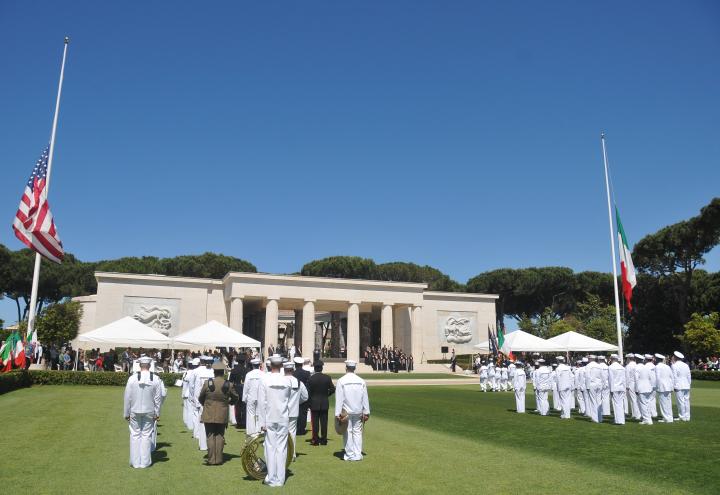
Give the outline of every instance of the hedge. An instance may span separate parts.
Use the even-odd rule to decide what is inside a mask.
[[[691,375],[693,380],[701,380],[716,381],[720,381],[720,371],[712,371],[692,370]]]
[[[0,394],[20,388],[28,387],[32,385],[90,385],[123,386],[128,382],[128,373],[108,372],[89,372],[67,371],[35,370],[16,371],[0,374]],[[166,386],[173,386],[176,380],[183,376],[179,373],[163,373],[159,374]]]

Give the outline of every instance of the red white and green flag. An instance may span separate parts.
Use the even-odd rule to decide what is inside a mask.
[[[627,238],[620,218],[618,210],[616,206],[616,218],[618,234],[619,252],[621,267],[622,288],[629,312],[633,310],[631,302],[633,289],[637,284],[636,275]]]
[[[8,336],[6,340],[0,348],[0,372],[4,372],[12,370],[13,356],[15,352],[17,345],[17,341],[20,340],[17,332],[14,332]]]

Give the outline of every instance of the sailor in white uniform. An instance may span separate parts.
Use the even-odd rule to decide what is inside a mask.
[[[605,372],[597,361],[597,357],[593,355],[588,355],[589,362],[585,368],[585,379],[588,393],[586,405],[586,411],[591,420],[597,423],[601,423],[603,415],[602,406],[602,392]]]
[[[188,364],[188,369],[183,373],[181,394],[183,406],[183,421],[189,431],[193,433],[194,429],[193,415],[190,397],[190,383],[194,381],[194,374],[197,367],[200,363],[199,358],[193,358]]]
[[[488,367],[483,360],[480,367],[479,372],[480,388],[482,392],[486,392],[488,384]]]
[[[601,394],[602,404],[602,412],[603,416],[610,416],[611,414],[610,389],[609,384],[608,365],[605,356],[599,355],[598,358],[598,363],[603,371],[603,386]]]
[[[496,378],[496,369],[493,362],[491,360],[488,364],[488,372],[487,370],[488,378],[488,384],[490,388],[491,391],[497,391]]]
[[[158,424],[156,420],[153,425],[153,430],[151,444],[151,450],[154,451],[156,450],[157,440],[157,432]],[[164,403],[166,399],[167,395],[167,389],[162,379],[160,379],[161,393],[161,408]]]
[[[655,369],[656,379],[656,385],[659,407],[662,417],[658,422],[673,423],[672,400],[672,392],[674,388],[673,372],[669,366],[665,362],[665,356],[661,354],[654,354],[657,361]]]
[[[344,461],[360,461],[364,458],[362,454],[363,440],[363,425],[369,419],[370,409],[366,384],[364,380],[355,374],[356,362],[352,360],[345,361],[346,369],[346,374],[337,381],[336,393],[335,418],[341,418],[343,409],[347,415],[348,426],[343,435],[344,447]]]
[[[673,372],[673,378],[679,421],[690,421],[690,398],[691,376],[690,370],[687,364],[683,360],[685,355],[675,350],[672,360],[671,368]]]
[[[565,358],[562,356],[557,356],[556,359],[558,363],[555,373],[555,378],[559,404],[561,408],[560,419],[570,419],[571,415],[573,376],[570,367],[565,362]]]
[[[213,358],[209,356],[200,356],[201,366],[197,368],[194,376],[194,380],[191,394],[194,416],[194,429],[193,436],[198,440],[199,450],[203,451],[207,451],[207,438],[204,423],[200,421],[202,414],[203,407],[199,399],[201,391],[205,382],[214,377],[214,372],[212,368]]]
[[[630,413],[633,419],[640,420],[641,416],[637,394],[636,389],[635,377],[636,359],[635,355],[632,353],[627,353],[627,363],[625,367],[627,394],[627,402],[629,403]]]
[[[508,372],[508,384],[509,390],[513,390],[514,384],[514,379],[516,370],[516,366],[514,362],[511,361],[508,366],[507,368]]]
[[[552,390],[551,388],[552,396],[552,406],[553,410],[558,411],[562,410],[561,402],[559,397],[557,385],[557,376],[556,372],[558,364],[553,362],[552,367],[551,376],[551,380]]]
[[[515,392],[516,406],[516,411],[519,413],[525,413],[525,402],[526,380],[526,375],[522,363],[518,361],[518,365],[513,376],[513,387]]]
[[[619,356],[615,354],[610,355],[611,363],[608,370],[609,382],[609,388],[612,395],[612,404],[615,424],[625,424],[625,407],[626,377],[625,368],[619,362]]]
[[[152,434],[154,425],[159,417],[162,400],[162,391],[160,378],[150,371],[151,358],[145,357],[140,360],[140,371],[131,374],[128,380],[124,395],[124,418],[128,421],[130,434],[130,465],[134,468],[145,468],[151,465]]]
[[[293,374],[295,368],[292,360],[283,364],[285,375],[291,382],[291,393],[289,405],[289,434],[295,450],[293,460],[297,459],[297,445],[296,441],[298,420],[300,404],[307,401],[309,397],[308,391],[304,384],[297,379]]]
[[[551,370],[545,364],[545,359],[539,359],[538,362],[540,366],[535,372],[537,405],[540,415],[545,416],[549,413],[550,405],[548,399],[548,394],[552,387],[552,383]]]
[[[642,362],[638,362],[635,368],[635,384],[642,420],[639,424],[648,425],[653,425],[649,402],[652,398],[654,369],[652,369]],[[649,359],[648,355],[635,354],[637,359],[642,358],[647,362]]]
[[[260,430],[258,423],[258,414],[257,410],[258,398],[258,393],[263,373],[259,368],[262,361],[258,357],[254,357],[250,362],[253,369],[245,375],[242,400],[246,405],[246,435],[248,436],[257,434]]]
[[[655,369],[656,366],[653,360],[654,356],[651,354],[645,354],[645,365],[650,371],[650,376],[653,390],[652,390],[649,403],[649,409],[652,417],[657,419],[658,415],[657,400],[657,395],[656,391],[657,389]]]
[[[500,383],[499,387],[500,391],[507,391],[508,389],[508,369],[507,367],[503,365],[499,370],[500,378]]]
[[[585,370],[583,360],[582,359],[577,361],[577,365],[574,374],[575,384],[574,382],[575,393],[577,401],[577,409],[580,414],[585,414],[585,409],[586,405],[585,400],[586,391],[585,384]],[[584,361],[587,362],[586,357]]]
[[[258,389],[257,410],[258,423],[261,430],[265,432],[264,448],[267,467],[267,474],[264,480],[264,484],[275,487],[283,486],[286,478],[286,463],[288,443],[289,407],[291,392],[291,382],[282,372],[282,357],[274,354],[270,359],[270,370],[260,381]]]

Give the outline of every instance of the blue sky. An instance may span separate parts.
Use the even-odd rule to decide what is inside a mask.
[[[71,35],[50,199],[65,248],[85,261],[133,255],[167,256],[214,251],[249,259],[263,272],[294,272],[309,260],[341,254],[371,257],[379,262],[403,260],[436,266],[461,282],[480,272],[501,267],[564,265],[580,270],[611,270],[599,133],[606,130],[616,196],[631,243],[665,225],[694,215],[720,191],[720,64],[720,5],[712,1],[664,2],[361,2],[5,2],[0,5],[0,28],[5,46],[0,91],[0,210],[7,220],[0,241],[14,249],[21,247],[9,228],[25,181],[49,136],[63,37]],[[0,318],[13,319],[14,305],[0,301]],[[715,249],[706,268],[720,270],[720,254]]]

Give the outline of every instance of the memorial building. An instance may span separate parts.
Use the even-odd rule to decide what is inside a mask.
[[[444,357],[442,352],[471,353],[475,344],[487,339],[487,329],[496,322],[495,303],[497,295],[430,291],[425,283],[413,283],[235,272],[228,273],[222,280],[170,276],[96,272],[97,294],[75,298],[83,307],[80,334],[95,329],[128,315],[170,337],[215,320],[261,341],[264,348],[295,345],[307,357],[316,349],[323,347],[324,355],[360,360],[367,346],[398,347],[413,357],[417,363]]]

